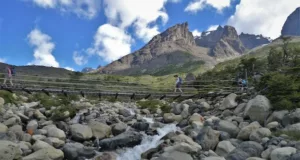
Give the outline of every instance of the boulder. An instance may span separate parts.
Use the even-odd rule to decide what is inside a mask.
[[[297,108],[296,111],[289,114],[285,114],[282,120],[282,125],[285,126],[292,125],[290,124],[300,123],[300,108]]]
[[[117,160],[117,155],[115,153],[109,152],[106,152],[102,153],[103,154],[97,156],[97,157],[94,158],[94,160]]]
[[[222,110],[230,109],[234,108],[238,105],[235,101],[235,100],[237,96],[236,94],[232,93],[228,95],[223,101],[219,109]]]
[[[197,150],[201,150],[202,148],[198,143],[194,142],[192,138],[189,137],[184,134],[181,134],[171,137],[171,140],[177,143],[186,143],[190,145]]]
[[[28,130],[26,131],[32,130],[33,131],[37,130],[38,126],[38,122],[35,120],[31,120],[27,125],[26,129]]]
[[[284,131],[295,132],[300,133],[300,123],[296,123],[298,124],[294,124],[287,126],[285,129],[284,127]]]
[[[220,132],[214,130],[209,127],[206,127],[202,129],[196,138],[196,142],[201,146],[203,150],[207,151],[211,149],[212,150],[214,150],[217,145],[219,142],[219,140]]]
[[[22,150],[23,154],[23,156],[25,156],[31,153],[32,151],[31,147],[32,149],[32,147],[30,143],[28,142],[21,141],[17,144],[19,145],[21,150]]]
[[[229,133],[232,138],[235,138],[238,134],[240,130],[237,126],[230,122],[228,121],[222,120],[218,123],[217,128],[218,131],[223,131]]]
[[[64,154],[61,150],[53,148],[54,147],[50,147],[42,149],[41,149],[25,157],[24,156],[22,160],[63,160],[64,158]]]
[[[53,147],[58,148],[63,147],[65,143],[64,141],[57,138],[52,137],[48,137],[48,138],[44,140],[48,142],[51,144],[52,144]]]
[[[265,159],[270,159],[270,156],[273,150],[277,148],[280,148],[278,147],[273,145],[269,145],[271,146],[268,146],[268,148],[262,152],[261,157]]]
[[[144,131],[148,130],[149,126],[150,126],[149,123],[141,122],[138,122],[134,123],[131,127],[139,131]]]
[[[110,136],[111,132],[111,127],[103,123],[92,120],[90,121],[89,121],[88,125],[91,129],[94,137],[99,138],[97,139],[102,139]]]
[[[175,151],[171,152],[166,152],[161,155],[156,159],[154,160],[193,160],[193,158],[191,157],[192,156],[186,153]]]
[[[15,125],[11,127],[8,129],[9,132],[13,132],[16,136],[17,139],[21,141],[23,139],[24,133],[22,128],[23,127],[19,125]]]
[[[99,145],[103,150],[111,150],[116,149],[119,147],[132,147],[141,143],[143,135],[141,133],[130,131],[128,131],[111,138],[104,139],[99,142]],[[98,144],[95,144],[96,147]],[[96,141],[95,143],[97,143]]]
[[[72,124],[70,128],[71,134],[73,139],[80,141],[88,140],[88,139],[92,138],[93,135],[92,130],[89,126],[80,124],[73,124],[73,126]]]
[[[292,156],[291,155],[296,153],[298,151],[294,148],[292,147],[285,147],[281,148],[277,148],[273,150],[270,156],[271,158],[271,160],[290,160],[288,159]]]
[[[280,124],[276,121],[272,122],[271,122],[267,124],[267,128],[270,129],[274,129],[278,128]]]
[[[253,99],[248,102],[244,113],[244,116],[249,116],[252,121],[257,121],[261,124],[263,125],[265,122],[270,112],[271,106],[270,102],[265,96],[259,95]]]
[[[112,134],[115,136],[120,134],[126,131],[127,127],[128,127],[127,124],[120,122],[115,124],[112,126]]]
[[[78,156],[79,158],[79,154],[78,151],[84,147],[82,144],[78,143],[68,143],[66,144],[65,144],[62,150],[66,159],[71,160],[75,160]]]
[[[66,138],[65,132],[62,130],[55,127],[51,127],[47,129],[47,136],[49,137],[53,137],[58,138],[62,140],[65,140]]]
[[[44,148],[53,147],[51,145],[43,141],[38,140],[33,144],[32,149],[35,151],[37,151]]]
[[[165,153],[166,152],[170,152],[177,151],[185,153],[197,153],[199,150],[199,148],[196,148],[184,142],[180,142],[182,143],[175,144],[174,146],[171,146],[164,148]]]
[[[259,123],[257,122],[252,122],[252,123],[245,127],[241,129],[237,137],[239,139],[244,140],[248,140],[251,133],[261,127]]]
[[[8,160],[21,159],[22,157],[22,151],[19,146],[19,145],[9,141],[1,140],[0,141],[0,159],[3,160]]]
[[[239,160],[244,160],[251,157],[260,157],[261,153],[263,152],[263,148],[259,143],[251,141],[247,141],[239,144],[236,148],[236,149],[229,153],[226,157],[226,159]]]
[[[0,98],[0,106],[3,106],[5,104],[5,100],[1,97]]]
[[[183,109],[181,113],[181,115],[184,119],[189,117],[189,105],[185,104],[183,107]]]
[[[9,128],[5,125],[1,123],[0,124],[0,133],[7,133],[8,129]]]
[[[211,157],[206,157],[202,159],[204,160],[227,160],[223,157],[219,157],[213,156]]]
[[[282,123],[282,121],[285,115],[286,115],[290,112],[287,110],[282,110],[280,111],[274,111],[271,115],[267,120],[267,123],[273,122],[274,121],[278,121],[276,122]]]
[[[189,122],[190,123],[191,123],[195,121],[200,121],[201,123],[204,119],[200,114],[196,113],[195,113],[190,117]]]
[[[40,119],[38,120],[47,119],[46,116],[45,116],[40,112],[41,111],[37,109],[37,110],[34,111],[34,114],[35,118]]]
[[[222,141],[217,145],[216,152],[217,154],[222,157],[226,157],[229,153],[235,149],[236,147],[233,146],[230,141]]]
[[[243,114],[246,107],[246,103],[242,103],[240,104],[235,108],[234,113],[235,115],[239,115]]]
[[[165,124],[166,123],[172,123],[176,121],[176,122],[180,122],[182,120],[182,116],[180,115],[176,115],[172,113],[165,113],[163,116]]]
[[[271,136],[272,133],[271,132],[268,128],[260,128],[256,130],[251,133],[249,137],[250,141],[255,141],[259,143],[263,142],[262,141],[262,138]]]
[[[125,108],[120,108],[119,110],[119,114],[125,116],[123,117],[127,117],[131,116],[131,114],[130,110],[129,110]]]

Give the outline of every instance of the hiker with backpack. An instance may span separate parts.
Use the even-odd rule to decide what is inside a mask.
[[[175,87],[175,91],[174,91],[176,94],[177,90],[177,89],[182,93],[181,87],[182,83],[182,78],[177,75],[173,76],[176,78],[177,78]]]
[[[13,86],[12,79],[15,72],[13,67],[7,66],[6,69],[5,76],[3,84],[4,85],[6,86],[6,81],[9,80],[11,86]]]

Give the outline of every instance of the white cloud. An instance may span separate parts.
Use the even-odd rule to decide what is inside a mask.
[[[105,9],[105,13],[111,25],[117,26],[122,29],[126,29],[128,27],[132,25],[134,26],[136,36],[141,39],[145,42],[148,42],[151,38],[159,33],[159,29],[157,25],[153,25],[158,19],[161,19],[164,25],[168,20],[168,15],[164,7],[167,2],[180,2],[177,0],[132,0],[128,1],[120,0],[104,0]]]
[[[280,36],[282,27],[288,16],[290,14],[298,7],[300,6],[300,1],[298,0],[245,0],[241,0],[240,4],[236,6],[236,11],[234,15],[229,18],[228,24],[234,26],[239,32],[243,32],[255,34],[262,34],[267,37],[276,38]]]
[[[219,25],[212,25],[208,27],[207,31],[212,31],[217,30],[217,29]]]
[[[31,63],[30,61],[29,65],[39,65],[48,66],[59,67],[59,63],[57,62],[55,58],[52,54],[53,49],[54,51],[55,45],[52,41],[51,43],[51,37],[48,35],[43,33],[38,29],[33,29],[28,35],[29,42],[34,48],[34,58],[35,58]]]
[[[76,71],[72,68],[70,67],[65,67],[65,69],[72,71]]]
[[[224,8],[229,7],[230,7],[231,3],[231,0],[193,0],[193,2],[190,2],[186,8],[185,9],[186,12],[191,12],[195,13],[199,11],[204,9],[205,7],[210,6],[218,10],[218,12],[221,12]]]
[[[94,42],[93,47],[90,48],[86,51],[90,54],[96,54],[98,55],[106,61],[109,62],[116,60],[130,53],[131,51],[130,47],[131,45],[132,40],[131,36],[127,34],[121,29],[110,24],[104,24],[98,28],[96,35],[94,37]]]
[[[50,8],[54,9],[54,8],[58,9],[63,12],[71,12],[76,14],[80,17],[82,17],[90,19],[94,18],[97,14],[101,6],[100,5],[100,0],[34,0],[30,2],[32,2],[34,3],[38,6],[45,8]],[[31,0],[27,0],[25,1],[29,1]]]
[[[4,58],[0,58],[0,62],[3,63],[5,63],[7,60]]]
[[[192,31],[192,33],[194,37],[199,36],[197,37],[201,36],[201,32],[200,32],[196,29]]]
[[[81,54],[77,51],[76,50],[73,54],[73,58],[74,62],[78,65],[83,65],[87,63],[88,61],[87,57]]]

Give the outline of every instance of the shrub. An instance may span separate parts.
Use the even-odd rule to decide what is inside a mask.
[[[287,135],[290,139],[298,141],[300,140],[300,136],[299,132],[293,131],[278,131],[273,134],[278,137],[283,134]]]
[[[1,90],[0,93],[0,97],[2,97],[5,101],[5,103],[15,103],[16,99],[14,99],[13,94],[7,91],[5,91]]]
[[[145,108],[150,110],[151,113],[155,113],[158,108],[160,107],[160,108],[164,113],[169,112],[170,112],[171,108],[170,105],[164,103],[159,100],[147,100],[143,101],[137,101],[137,104],[142,108],[140,109],[145,109]]]
[[[74,108],[69,105],[65,106],[57,107],[52,113],[51,119],[57,121],[63,120],[67,118],[69,117],[72,118],[76,115],[76,109]],[[69,116],[67,117],[66,118],[65,112],[67,111],[69,112]]]

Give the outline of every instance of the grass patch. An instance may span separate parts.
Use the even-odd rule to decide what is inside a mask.
[[[35,94],[31,97],[29,99],[30,102],[39,101],[46,109],[50,109],[51,107],[55,106],[55,107],[63,105],[69,105],[73,99],[74,102],[75,101],[79,100],[78,95],[68,95],[68,97],[66,97],[62,95],[58,95],[54,97],[46,95],[47,94],[40,93],[36,93],[38,94]]]
[[[272,134],[277,137],[278,137],[283,134],[288,136],[290,139],[298,141],[300,140],[300,136],[299,132],[293,131],[278,131]]]

